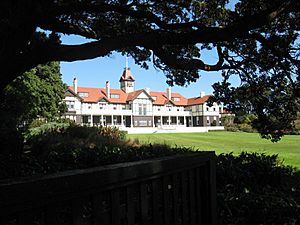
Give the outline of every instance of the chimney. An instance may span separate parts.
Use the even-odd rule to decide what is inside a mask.
[[[167,88],[166,90],[167,96],[168,99],[171,100],[171,88]]]
[[[76,94],[78,93],[78,83],[76,77],[73,79],[73,89]]]
[[[150,88],[145,88],[145,90],[150,96]]]
[[[106,94],[107,98],[110,98],[110,82],[108,81],[106,81]]]
[[[205,92],[203,91],[201,91],[200,94],[200,98],[204,97],[205,96]]]

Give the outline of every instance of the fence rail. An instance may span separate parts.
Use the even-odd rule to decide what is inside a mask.
[[[166,225],[170,224],[179,225],[216,225],[216,195],[215,172],[215,152],[204,152],[191,154],[173,156],[150,160],[117,164],[87,169],[67,171],[56,174],[31,178],[24,178],[17,180],[5,180],[0,182],[0,225],[27,225],[31,224],[50,225],[62,225],[66,224],[79,225],[132,225],[143,224]]]

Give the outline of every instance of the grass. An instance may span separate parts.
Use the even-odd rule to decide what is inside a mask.
[[[270,155],[277,154],[284,164],[294,166],[300,168],[300,135],[285,135],[280,142],[273,143],[269,140],[262,139],[257,133],[231,132],[224,132],[197,133],[171,133],[149,134],[132,134],[128,135],[128,138],[133,139],[138,139],[142,143],[161,143],[173,146],[177,146],[190,147],[198,150],[211,150],[216,151],[217,154],[234,152],[233,153],[238,155],[241,151],[264,153]]]

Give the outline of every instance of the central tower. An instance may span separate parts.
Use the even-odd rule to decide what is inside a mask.
[[[125,68],[121,77],[119,81],[120,83],[120,87],[125,93],[129,93],[134,91],[134,80],[135,82],[134,78],[131,73],[130,68],[126,67]]]

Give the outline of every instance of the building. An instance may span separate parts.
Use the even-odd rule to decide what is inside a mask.
[[[95,88],[78,86],[78,81],[74,77],[73,86],[69,86],[64,99],[68,107],[65,117],[73,120],[80,124],[94,126],[116,126],[125,130],[138,132],[142,128],[148,128],[148,132],[167,131],[193,131],[195,132],[206,131],[210,129],[223,129],[220,125],[220,113],[219,108],[223,108],[216,103],[209,107],[207,103],[209,96],[201,92],[200,96],[192,98],[187,98],[178,93],[172,93],[171,88],[167,88],[165,92],[153,92],[148,88],[135,90],[135,80],[129,68],[125,68],[120,78],[120,89],[114,89],[110,87],[110,82],[107,80],[104,88]],[[201,128],[203,129],[195,129],[195,127]]]

